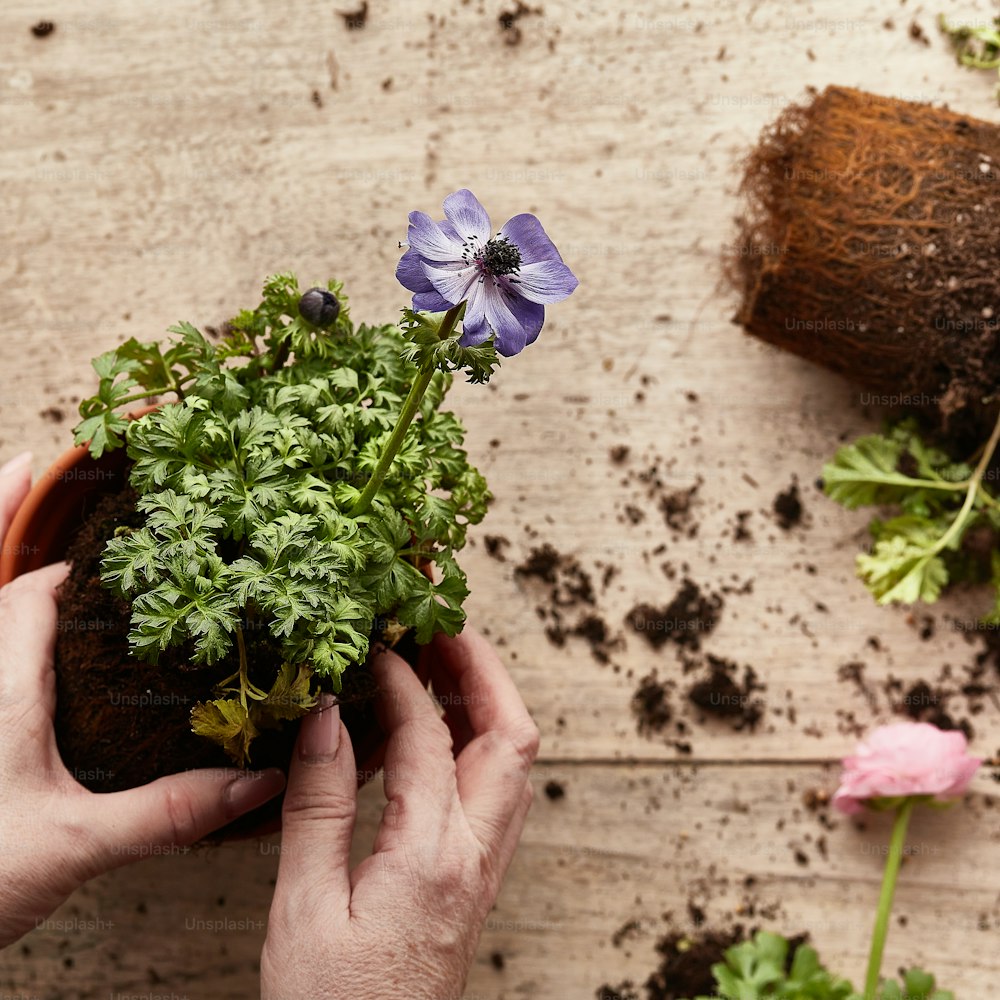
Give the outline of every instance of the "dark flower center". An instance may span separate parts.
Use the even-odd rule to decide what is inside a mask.
[[[510,242],[506,237],[499,236],[490,240],[475,254],[474,259],[482,270],[494,276],[500,276],[515,273],[519,270],[522,262],[521,254],[517,246]]]

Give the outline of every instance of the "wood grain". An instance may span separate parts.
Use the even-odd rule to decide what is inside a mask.
[[[988,595],[963,592],[933,609],[934,636],[921,640],[922,619],[905,609],[877,609],[852,575],[866,519],[828,504],[812,484],[838,440],[878,426],[872,403],[847,383],[748,340],[730,322],[735,303],[721,276],[733,232],[739,159],[764,124],[811,85],[848,84],[996,119],[992,76],[959,71],[932,26],[939,6],[958,16],[991,16],[987,2],[900,8],[861,1],[608,4],[551,0],[519,22],[521,44],[508,45],[496,19],[507,3],[371,0],[367,26],[350,32],[331,4],[180,0],[167,10],[123,0],[65,0],[44,10],[17,0],[0,9],[0,240],[0,454],[32,448],[37,473],[67,444],[76,402],[93,385],[87,361],[128,335],[152,338],[178,319],[215,324],[254,300],[265,274],[293,268],[307,281],[335,274],[348,285],[356,318],[385,321],[405,303],[392,275],[407,210],[435,211],[446,192],[468,184],[500,220],[520,211],[537,211],[582,282],[573,299],[552,311],[540,343],[503,367],[490,390],[458,385],[453,400],[497,498],[465,561],[472,583],[471,618],[498,643],[544,735],[539,785],[556,775],[570,791],[559,804],[541,796],[468,989],[469,998],[587,998],[603,982],[648,974],[664,910],[683,926],[691,893],[717,913],[739,899],[747,873],[785,930],[810,929],[825,954],[859,978],[879,864],[848,823],[827,834],[827,860],[814,849],[821,828],[796,805],[802,788],[836,781],[827,766],[852,746],[856,728],[891,716],[883,683],[935,678],[949,664],[957,687],[982,646],[969,632]],[[198,999],[252,996],[275,859],[270,842],[147,861],[93,882],[59,912],[71,928],[39,930],[0,957],[0,989],[46,999],[152,992]],[[996,836],[987,795],[945,817],[923,817],[914,841],[930,848],[908,867],[887,966],[919,958],[966,998],[984,990],[996,973]],[[698,720],[682,696],[687,681],[671,643],[657,652],[623,623],[635,603],[669,601],[684,574],[710,592],[752,583],[752,593],[730,593],[704,649],[757,670],[767,711],[754,734]],[[543,542],[576,559],[598,584],[598,611],[623,642],[603,665],[578,638],[553,647],[536,612],[546,594],[513,568]],[[640,735],[629,705],[639,679],[652,671],[677,683],[676,708],[690,725],[690,760],[665,739]],[[699,486],[694,537],[671,531],[654,510],[635,526],[622,514],[627,504],[649,505],[633,475],[659,460],[667,488]],[[1000,746],[1000,707],[987,698],[976,715],[960,696],[946,707],[971,721],[981,753]],[[807,520],[786,533],[775,524],[771,503],[797,477]],[[625,952],[610,945],[611,933],[638,915],[643,933]],[[841,665],[862,660],[872,696],[836,678]],[[369,843],[379,801],[370,788],[357,843]],[[506,563],[486,555],[485,534],[507,537]],[[745,509],[753,541],[733,541],[736,513]],[[57,30],[41,41],[28,30],[43,15]],[[911,19],[927,30],[929,48],[909,37]],[[240,929],[204,930],[211,920],[244,921]],[[608,456],[620,444],[631,450],[622,467]],[[493,949],[507,956],[502,974],[488,963]],[[608,565],[618,572],[603,592],[599,581]]]

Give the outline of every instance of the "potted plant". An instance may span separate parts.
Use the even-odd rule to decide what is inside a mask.
[[[500,362],[538,337],[546,304],[567,297],[578,283],[533,215],[517,215],[496,235],[478,199],[465,189],[446,198],[444,222],[411,212],[408,245],[396,272],[414,295],[399,324],[355,326],[339,282],[301,292],[291,273],[268,278],[258,307],[240,312],[213,341],[186,322],[173,327],[171,343],[128,341],[96,358],[98,392],[81,403],[76,445],[37,484],[11,527],[0,564],[0,582],[67,555],[73,566],[63,589],[57,651],[57,739],[66,764],[82,783],[101,792],[130,787],[189,766],[287,766],[298,720],[325,691],[337,696],[356,747],[362,782],[379,766],[381,743],[365,660],[373,643],[410,644],[409,657],[436,632],[454,634],[463,628],[467,581],[455,557],[491,499],[486,483],[462,448],[464,428],[442,405],[457,371],[476,383],[487,383]]]

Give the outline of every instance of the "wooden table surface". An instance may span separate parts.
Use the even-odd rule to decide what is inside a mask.
[[[255,302],[264,275],[292,268],[308,283],[334,275],[346,282],[356,318],[385,322],[407,301],[392,276],[409,209],[437,212],[446,193],[469,185],[499,221],[524,210],[538,213],[582,283],[532,348],[504,365],[490,390],[458,385],[452,400],[497,500],[464,556],[472,587],[470,618],[498,643],[544,736],[536,784],[562,783],[564,798],[538,797],[505,889],[485,931],[466,994],[471,1000],[591,998],[602,983],[644,979],[657,964],[654,943],[666,930],[691,928],[692,902],[714,927],[755,906],[758,921],[791,934],[807,928],[828,963],[860,982],[887,832],[885,821],[826,824],[801,803],[809,789],[831,789],[857,729],[894,717],[882,690],[887,679],[934,679],[949,665],[957,687],[982,646],[967,630],[988,599],[970,591],[933,607],[934,635],[921,639],[922,614],[876,607],[852,574],[867,519],[827,502],[812,484],[839,439],[877,427],[877,416],[852,385],[746,338],[729,320],[736,304],[721,275],[733,234],[739,160],[767,121],[811,86],[847,84],[997,120],[992,76],[959,70],[933,25],[939,6],[857,1],[620,4],[547,0],[518,20],[519,44],[497,22],[508,0],[371,0],[366,26],[350,31],[333,3],[66,1],[41,6],[14,0],[0,9],[0,295],[0,455],[32,447],[36,473],[67,446],[75,404],[93,385],[88,359],[130,335],[150,340],[179,318],[210,325]],[[87,998],[127,995],[217,1000],[253,997],[279,843],[275,839],[147,860],[88,884],[45,926],[0,955],[0,997]],[[919,961],[966,1000],[982,994],[1000,971],[1000,851],[990,770],[983,770],[968,801],[946,814],[919,814],[901,884],[885,969]],[[677,646],[654,648],[623,621],[633,605],[670,601],[685,575],[726,602],[702,650],[757,670],[765,712],[754,733],[698,717],[686,699]],[[514,570],[546,542],[594,578],[597,611],[620,641],[604,664],[579,637],[554,646],[536,609],[549,603],[545,585]],[[673,705],[689,727],[687,754],[667,734],[640,734],[630,704],[640,679],[652,671],[678,685]],[[636,475],[657,463],[667,490],[701,484],[691,511],[696,534],[669,529]],[[975,750],[989,757],[1000,744],[1000,704],[987,695],[978,714],[958,695],[947,709],[972,721]],[[797,477],[806,517],[787,532],[776,525],[771,503]],[[356,849],[370,845],[382,792],[365,788]],[[989,3],[942,3],[954,16],[988,17]],[[505,562],[486,553],[485,534],[508,538]],[[862,661],[869,694],[839,674]],[[746,511],[751,540],[733,540],[737,512]],[[43,40],[29,30],[42,17],[57,25]],[[639,925],[619,947],[611,936],[632,919]],[[623,509],[630,503],[648,512],[634,525]],[[911,20],[925,29],[929,46],[910,36]],[[609,454],[621,444],[630,452],[620,465]]]

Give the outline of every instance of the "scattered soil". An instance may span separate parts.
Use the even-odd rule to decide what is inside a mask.
[[[627,614],[626,621],[637,632],[655,649],[660,649],[666,643],[671,641],[682,647],[696,650],[700,648],[701,640],[715,628],[724,603],[721,595],[712,593],[707,594],[692,580],[685,578],[679,591],[667,605],[661,608],[648,604],[637,605]]]
[[[958,673],[948,664],[943,665],[932,679],[903,680],[890,674],[877,684],[869,681],[866,676],[866,664],[862,661],[850,661],[837,669],[840,681],[851,684],[868,705],[873,715],[887,709],[898,715],[917,721],[928,722],[944,730],[961,730],[971,741],[975,733],[972,719],[990,706],[1000,709],[1000,680],[987,654],[983,653]],[[868,727],[859,725],[851,732],[860,737]]]
[[[346,28],[351,31],[362,30],[366,25],[368,20],[369,10],[368,0],[363,0],[355,11],[339,12],[339,16],[343,19]]]
[[[523,31],[519,22],[524,18],[530,15],[541,15],[544,10],[540,7],[532,7],[526,4],[521,0],[516,0],[514,8],[510,10],[504,10],[498,16],[498,23],[506,44],[513,46],[519,45],[523,39]]]
[[[65,418],[65,414],[63,410],[56,406],[52,406],[40,412],[41,417],[48,422],[55,424],[61,424]]]
[[[565,788],[563,784],[555,780],[549,780],[544,787],[544,791],[547,797],[551,801],[557,801],[563,799],[566,794]]]
[[[599,988],[596,993],[597,1000],[640,1000],[639,994],[635,990],[634,985],[631,981],[627,980],[615,986],[604,984]]]
[[[141,524],[131,487],[102,498],[82,525],[66,554],[73,567],[61,588],[55,661],[57,682],[56,737],[62,759],[79,782],[93,791],[110,792],[141,785],[167,774],[198,767],[233,767],[231,760],[217,745],[191,732],[189,714],[195,703],[212,697],[212,685],[236,668],[226,661],[209,668],[192,664],[181,649],[169,649],[155,666],[130,656],[127,639],[131,607],[100,584],[99,566],[105,543],[118,527]],[[347,671],[340,696],[342,716],[353,738],[359,766],[372,755],[382,738],[372,701],[378,686],[365,666]],[[288,767],[298,726],[293,723],[261,734],[252,746],[252,768]],[[278,653],[269,635],[248,643],[250,679],[268,686]],[[281,803],[272,803],[239,822],[240,829],[250,829],[264,818],[276,815]],[[414,663],[418,647],[405,639],[396,650]]]
[[[601,664],[609,663],[613,652],[622,645],[621,637],[612,632],[605,619],[596,608],[596,595],[591,577],[574,557],[561,554],[547,543],[531,550],[528,556],[514,570],[515,576],[524,580],[536,580],[545,585],[546,601],[536,605],[536,613],[546,623],[544,632],[555,647],[563,648],[570,637],[584,639],[594,659]]]
[[[914,20],[910,24],[908,32],[910,38],[928,48],[931,43],[924,30],[918,22]]]
[[[49,20],[40,20],[31,28],[31,32],[35,38],[42,39],[48,37],[55,31],[56,27],[55,23]]]
[[[773,503],[773,510],[780,528],[787,531],[801,522],[803,514],[803,506],[800,499],[798,483],[794,479],[789,487],[775,496]]]
[[[655,670],[642,678],[631,700],[631,709],[636,721],[639,734],[645,736],[667,736],[667,743],[681,754],[688,755],[692,752],[692,746],[687,738],[690,732],[687,722],[678,716],[672,703],[672,696],[677,684],[671,680],[660,680]]]
[[[672,933],[662,938],[655,947],[661,958],[660,966],[644,982],[647,1000],[679,1000],[715,994],[715,983],[710,966],[721,961],[726,950],[746,937],[743,928],[738,926],[726,931],[707,930],[693,935]]]
[[[678,487],[668,482],[668,476],[676,459],[664,460],[658,458],[638,470],[629,470],[621,481],[620,485],[636,487],[643,495],[647,503],[644,513],[658,511],[675,538],[683,537],[694,538],[699,530],[698,514],[699,492],[704,480],[699,475],[690,486]],[[624,444],[611,449],[609,456],[613,465],[622,465],[629,455],[629,450]]]
[[[639,994],[635,992],[634,985],[631,981],[627,980],[615,986],[604,984],[599,988],[596,993],[597,1000],[640,1000]]]
[[[646,735],[661,733],[674,717],[674,712],[670,700],[671,682],[660,682],[655,671],[642,679],[633,696],[632,709],[637,718],[639,732]]]
[[[493,968],[498,971],[502,971],[505,966],[505,957],[500,951],[493,951],[490,956],[490,961]]]
[[[685,533],[689,537],[694,537],[698,531],[698,524],[693,520],[692,509],[698,492],[703,482],[700,476],[690,488],[665,493],[660,497],[659,506],[667,526],[679,533]]]
[[[753,731],[763,716],[764,702],[755,694],[766,689],[760,682],[753,667],[744,666],[742,680],[738,679],[740,669],[737,663],[709,654],[699,666],[708,673],[687,690],[687,698],[705,713],[730,721],[736,730],[748,729]],[[685,670],[691,669],[692,664],[685,664]]]
[[[736,517],[733,535],[734,540],[738,542],[749,542],[753,541],[753,535],[748,526],[748,522],[753,513],[748,510],[736,512],[735,519]]]
[[[488,555],[495,560],[502,562],[506,562],[505,548],[509,547],[510,541],[506,537],[494,535],[484,535],[484,543]]]

